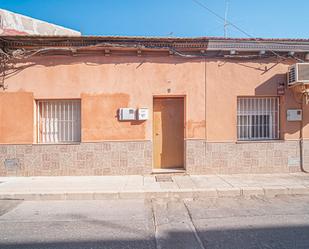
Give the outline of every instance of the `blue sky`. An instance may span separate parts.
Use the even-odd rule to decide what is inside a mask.
[[[0,8],[1,8],[81,31],[85,35],[117,35],[140,36],[173,36],[186,37],[209,36],[223,36],[223,22],[198,5],[192,0],[77,0],[0,0]],[[229,8],[228,19],[254,37],[275,38],[309,38],[309,13],[309,0],[229,0]],[[225,0],[198,0],[222,16],[224,16]],[[235,37],[247,37],[232,27],[228,27],[228,37]]]

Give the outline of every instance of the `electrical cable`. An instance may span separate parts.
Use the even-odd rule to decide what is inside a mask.
[[[7,58],[20,59],[26,59],[31,57],[35,55],[42,54],[48,52],[55,51],[64,51],[77,52],[77,50],[90,48],[101,47],[127,48],[142,49],[149,49],[166,50],[181,57],[192,58],[215,58],[238,59],[260,59],[262,56],[252,55],[237,55],[233,56],[225,55],[208,56],[205,54],[190,54],[181,52],[176,49],[172,47],[154,46],[150,46],[138,44],[128,44],[110,43],[104,42],[93,45],[81,46],[72,46],[67,48],[59,47],[54,47],[35,49],[30,50],[20,49],[14,50],[10,49],[6,52],[0,49],[0,53],[3,53]],[[266,59],[266,56],[262,57]],[[282,55],[281,57],[285,59]]]
[[[124,48],[147,49],[152,49],[167,50],[174,54],[178,55],[182,57],[191,58],[199,58],[210,57],[203,54],[190,54],[181,52],[177,50],[171,46],[160,46],[146,45],[138,43],[134,43],[126,41],[126,44],[107,42],[100,42],[96,44],[93,44],[81,46],[72,46],[68,48],[55,47],[45,48],[39,48],[35,50],[24,50],[23,48],[23,53],[20,52],[18,48],[18,53],[14,53],[20,57],[24,53],[25,57],[29,58],[31,55],[25,55],[31,51],[34,53],[33,55],[41,53],[47,52],[47,50],[51,51],[64,50],[72,50],[73,53],[78,49],[82,49],[94,47],[119,47]],[[234,56],[225,55],[220,57],[238,58],[249,59],[254,57],[261,58],[261,56],[253,56],[253,57],[249,55],[245,56],[238,55]],[[42,44],[26,42],[22,41],[21,40],[20,44],[28,46],[32,45],[37,44],[36,46],[43,46]],[[285,60],[286,56],[279,55],[279,54],[273,51],[272,52],[276,57],[280,57],[280,58]],[[10,42],[10,40],[6,39],[0,38],[4,42]],[[297,60],[302,60],[294,56],[288,55]],[[256,42],[260,43],[260,41],[255,38]],[[17,58],[12,54],[16,59],[21,59],[23,58]],[[5,53],[6,57],[9,54]],[[272,50],[267,50],[270,51]]]
[[[229,25],[233,27],[240,32],[259,43],[261,43],[261,41],[250,34],[241,28],[237,26],[237,25],[226,19],[208,7],[204,4],[197,0],[191,0],[201,7],[205,9],[212,14],[221,20],[226,24],[224,25]],[[280,58],[285,58],[276,52],[272,50],[267,50],[269,51],[275,55]]]

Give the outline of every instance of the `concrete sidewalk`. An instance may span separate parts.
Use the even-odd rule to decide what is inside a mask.
[[[79,177],[75,176],[57,177],[0,177],[0,199],[46,200],[76,200],[138,198],[198,198],[235,196],[246,196],[259,195],[263,196],[288,195],[300,195],[309,194],[309,174],[299,173],[292,173],[288,174],[277,174],[211,175],[174,175],[169,179],[165,174],[159,183],[154,175],[144,176],[137,175],[125,176],[83,176]]]

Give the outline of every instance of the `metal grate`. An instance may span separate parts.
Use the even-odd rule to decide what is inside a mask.
[[[290,67],[290,69],[288,73],[288,83],[291,84],[289,83],[294,83],[296,80],[296,70],[295,66],[291,66],[293,67]]]
[[[255,97],[251,98],[245,97],[239,97],[237,100],[237,134],[238,140],[256,140],[279,139],[279,101],[278,97]]]
[[[80,111],[80,100],[37,100],[38,122],[38,143],[52,143],[75,142],[79,142],[81,138]]]
[[[173,182],[173,180],[171,176],[169,175],[157,175],[156,177],[155,175],[156,181],[157,182]]]

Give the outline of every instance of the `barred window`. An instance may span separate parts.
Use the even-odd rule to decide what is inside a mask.
[[[38,125],[38,143],[55,143],[80,142],[81,138],[80,109],[80,100],[38,100],[37,103],[37,107],[38,115],[37,119]]]
[[[279,99],[276,97],[239,97],[237,100],[237,134],[238,140],[256,140],[279,139]]]

